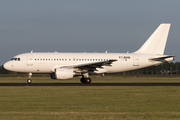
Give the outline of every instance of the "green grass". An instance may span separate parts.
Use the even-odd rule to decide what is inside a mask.
[[[67,86],[37,86],[11,87],[5,86],[7,87],[0,87],[0,120],[58,120],[56,119],[63,120],[117,120],[121,119],[128,120],[141,120],[148,119],[161,120],[180,119],[180,88],[171,86],[167,87],[168,86],[135,86],[137,87],[131,86]],[[93,78],[93,82],[147,82],[180,82],[180,79],[170,78],[165,79],[155,78],[152,79],[138,78],[131,79],[127,78],[115,78],[106,77],[102,78]],[[45,79],[39,79],[34,78],[33,82],[54,82],[79,83],[79,78],[74,78],[76,79],[66,81]],[[19,78],[10,80],[6,78],[1,78],[0,83],[15,82],[27,82],[23,78]]]

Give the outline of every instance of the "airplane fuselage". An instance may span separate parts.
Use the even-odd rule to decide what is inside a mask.
[[[156,55],[150,55],[131,53],[23,53],[25,54],[20,54],[12,58],[15,58],[5,64],[5,67],[12,71],[18,72],[22,72],[29,73],[27,72],[36,73],[53,73],[55,68],[59,68],[63,66],[72,66],[82,64],[97,62],[109,60],[117,60],[110,65],[112,66],[102,66],[102,68],[98,70],[98,69],[93,73],[114,73],[138,69],[154,65],[162,64],[161,63],[165,61],[153,61],[149,59],[151,58],[160,57]],[[174,58],[167,58],[167,61],[169,61],[173,59]]]

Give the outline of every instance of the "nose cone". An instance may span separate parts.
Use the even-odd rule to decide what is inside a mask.
[[[7,70],[11,70],[11,66],[12,67],[10,63],[11,62],[7,62],[2,66]]]

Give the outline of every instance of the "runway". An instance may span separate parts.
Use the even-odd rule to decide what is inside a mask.
[[[27,83],[0,83],[0,86],[180,86],[180,83],[93,83],[89,84],[79,83],[33,83],[29,84]]]

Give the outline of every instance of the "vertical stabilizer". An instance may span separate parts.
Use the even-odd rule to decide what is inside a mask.
[[[160,24],[159,26],[154,32],[142,46],[139,50],[134,53],[150,54],[158,54],[162,55],[164,54],[164,50],[165,48],[168,35],[170,27],[170,24],[168,23],[162,23],[164,24]]]

